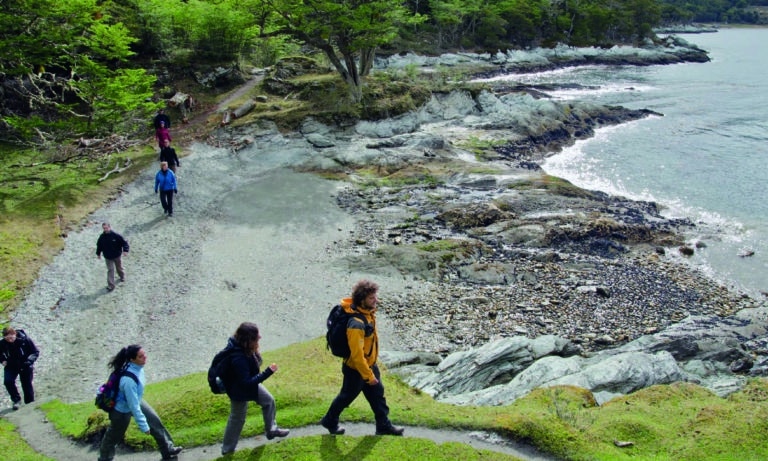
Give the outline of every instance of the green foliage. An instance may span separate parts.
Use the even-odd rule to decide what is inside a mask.
[[[393,460],[403,459],[440,461],[445,460],[482,461],[486,460],[503,461],[513,461],[519,458],[496,452],[474,448],[455,442],[448,442],[440,444],[427,440],[408,437],[403,438],[367,436],[363,437],[336,437],[326,435],[297,438],[290,437],[277,444],[268,444],[249,450],[240,450],[233,455],[222,459],[233,460],[282,459],[296,461],[316,461],[331,460],[338,461]]]
[[[659,0],[664,22],[668,24],[687,24],[693,22],[722,23],[742,23],[753,24],[760,23],[760,16],[755,11],[755,6],[767,4],[763,1],[727,0],[700,0],[696,1],[684,0]]]
[[[286,34],[323,52],[348,86],[351,100],[356,103],[362,99],[362,78],[369,73],[373,63],[373,55],[377,47],[392,41],[397,34],[399,26],[420,22],[422,18],[417,14],[410,14],[400,0],[363,0],[353,1],[321,0],[306,2],[302,0],[265,0],[277,27],[276,34]]]
[[[5,459],[12,459],[15,461],[54,461],[51,459],[34,451],[20,435],[12,424],[0,418],[0,444]]]
[[[155,78],[147,76],[143,70],[133,70],[124,67],[134,54],[130,46],[136,42],[127,27],[104,13],[94,0],[74,0],[63,2],[48,0],[10,0],[7,7],[0,8],[0,24],[10,26],[0,30],[0,45],[5,50],[0,55],[0,71],[18,79],[6,95],[14,97],[11,101],[28,99],[35,102],[26,104],[12,103],[13,109],[4,111],[8,115],[4,118],[11,130],[8,138],[45,143],[73,136],[91,136],[108,133],[116,129],[130,131],[134,124],[121,122],[145,116],[151,108],[143,101],[152,95],[151,88]]]
[[[415,244],[416,248],[428,252],[435,252],[452,251],[466,246],[466,241],[457,240],[453,239],[442,239],[440,240],[433,240],[428,242],[420,243]]]

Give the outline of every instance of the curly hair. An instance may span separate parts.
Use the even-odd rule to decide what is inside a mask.
[[[377,284],[369,280],[361,280],[357,282],[353,288],[352,297],[352,302],[354,306],[360,307],[367,296],[368,297],[370,294],[378,292],[379,287]]]

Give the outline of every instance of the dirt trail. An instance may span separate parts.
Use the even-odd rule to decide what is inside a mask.
[[[71,441],[64,438],[45,419],[44,415],[32,405],[23,407],[17,412],[5,411],[3,416],[16,425],[22,435],[30,445],[42,454],[60,461],[78,461],[98,458],[98,452],[96,447]],[[447,430],[438,430],[407,426],[405,436],[432,440],[437,443],[455,442],[467,444],[477,449],[483,449],[514,456],[527,461],[551,461],[555,459],[545,456],[526,446],[502,441],[500,437],[490,433]],[[330,436],[324,428],[318,425],[314,425],[291,429],[289,438],[321,435],[325,435],[337,444],[344,444],[343,451],[349,453],[351,437],[373,436],[374,428],[372,424],[345,423],[346,432],[345,436]],[[221,444],[185,448],[179,457],[179,461],[206,461],[215,459],[220,456]],[[116,460],[125,461],[144,461],[161,457],[155,452],[133,452],[119,446]],[[270,443],[279,443],[279,441],[268,441],[262,434],[255,437],[242,438],[238,445],[238,451],[247,450]],[[354,440],[357,444],[368,443],[360,440]]]

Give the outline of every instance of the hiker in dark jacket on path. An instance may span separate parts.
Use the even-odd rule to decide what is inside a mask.
[[[159,160],[162,162],[167,162],[170,169],[175,175],[177,171],[176,168],[180,166],[180,163],[176,152],[174,148],[170,146],[170,140],[165,140],[164,145],[160,151]]]
[[[171,122],[169,116],[165,114],[164,109],[160,108],[162,109],[158,109],[157,114],[154,119],[154,128],[156,129],[160,128],[161,121],[167,129],[171,127]]]
[[[121,282],[125,282],[125,273],[123,268],[121,259],[123,254],[127,254],[129,250],[129,244],[122,236],[111,229],[111,225],[107,222],[103,222],[102,227],[103,231],[97,242],[96,255],[100,259],[103,252],[108,272],[107,277],[107,290],[112,291],[115,287],[115,272],[116,270]]]
[[[237,329],[233,337],[229,338],[226,349],[231,351],[227,359],[229,363],[222,378],[230,401],[230,413],[224,435],[222,446],[222,454],[226,455],[235,451],[246,417],[249,401],[253,401],[261,406],[266,436],[269,440],[278,437],[285,437],[289,434],[289,430],[279,428],[276,422],[276,404],[273,397],[262,383],[278,370],[278,366],[274,362],[261,373],[262,358],[259,352],[259,339],[261,338],[257,325],[250,322],[243,322]]]
[[[34,363],[39,355],[39,351],[31,339],[21,329],[17,330],[11,327],[7,327],[2,330],[3,338],[0,342],[0,362],[4,367],[4,384],[13,403],[13,410],[17,410],[22,399],[16,386],[16,378],[19,377],[24,397],[24,403],[28,404],[34,401],[34,390],[33,385]]]

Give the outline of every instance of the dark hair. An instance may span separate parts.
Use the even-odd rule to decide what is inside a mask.
[[[9,326],[7,327],[5,327],[2,332],[2,336],[4,337],[10,334],[15,334],[16,332],[17,331],[13,328]]]
[[[352,302],[353,306],[360,307],[365,299],[367,297],[371,294],[377,292],[379,288],[377,284],[369,280],[361,280],[353,287],[352,298]]]
[[[139,344],[133,344],[122,348],[111,360],[108,365],[108,369],[109,368],[116,372],[122,370],[127,364],[131,360],[135,359],[142,348]]]
[[[234,334],[234,340],[238,345],[248,352],[257,352],[257,348],[255,351],[253,348],[254,343],[258,344],[259,338],[260,338],[258,326],[254,323],[250,322],[243,322],[238,327]]]

